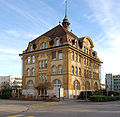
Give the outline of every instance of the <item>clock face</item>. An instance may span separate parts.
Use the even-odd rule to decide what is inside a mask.
[[[85,46],[89,48],[90,48],[90,43],[88,39],[85,39],[84,42]]]

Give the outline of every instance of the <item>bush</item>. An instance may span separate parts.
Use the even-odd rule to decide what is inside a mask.
[[[4,99],[9,99],[11,97],[12,93],[12,89],[10,88],[4,88],[6,89],[2,89],[2,93],[1,98]]]
[[[108,96],[112,96],[111,95],[115,96],[119,96],[120,94],[119,92],[111,91],[109,91],[108,94]]]
[[[85,99],[86,97],[86,92],[87,94],[87,98],[88,98],[93,95],[93,92],[91,91],[84,91],[80,92],[80,95],[78,97],[78,99]]]
[[[115,97],[111,96],[107,96],[99,95],[94,95],[96,96],[91,96],[88,98],[92,101],[96,102],[100,102],[111,101],[120,100],[120,96],[113,96]]]

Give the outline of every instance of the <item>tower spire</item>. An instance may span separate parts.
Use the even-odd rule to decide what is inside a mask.
[[[65,2],[65,17],[67,17],[67,0]]]
[[[68,31],[69,29],[69,27],[70,23],[67,17],[67,0],[65,2],[65,16],[62,23],[63,27],[67,29]]]

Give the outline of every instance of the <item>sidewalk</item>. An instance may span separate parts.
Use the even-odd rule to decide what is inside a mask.
[[[9,115],[18,113],[26,111],[28,108],[27,106],[18,104],[8,104],[10,103],[4,104],[5,103],[0,103],[0,117],[1,117]]]

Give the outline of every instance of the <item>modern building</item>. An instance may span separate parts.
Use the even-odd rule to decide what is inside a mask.
[[[28,46],[26,50],[24,50],[22,54],[20,54],[22,60],[23,66],[22,70],[23,74],[22,73],[23,85],[23,94],[26,95],[57,95],[58,88],[62,87],[63,89],[64,87],[64,96],[67,98],[72,98],[76,95],[79,95],[80,92],[86,90],[95,90],[100,89],[100,67],[102,62],[100,60],[97,56],[97,52],[93,50],[94,46],[92,39],[88,36],[82,37],[78,37],[70,31],[69,32],[70,27],[70,23],[67,17],[67,13],[65,13],[65,17],[63,20],[62,24],[60,23],[55,27],[38,37],[30,42],[29,42]],[[45,88],[47,83],[50,83],[49,87]]]
[[[22,78],[18,77],[15,77],[10,75],[8,76],[0,76],[0,88],[1,90],[2,86],[8,85],[13,88],[15,87],[18,88],[22,88]]]
[[[120,75],[113,75],[113,90],[119,92],[120,94]]]
[[[105,82],[106,90],[111,91],[113,91],[113,80],[112,73],[108,73],[110,74],[106,74],[105,77]]]

